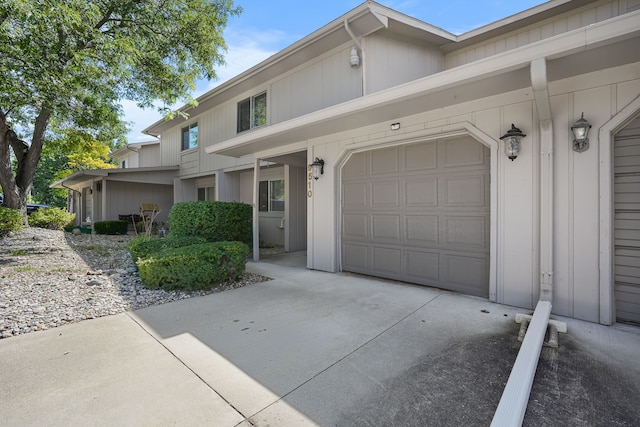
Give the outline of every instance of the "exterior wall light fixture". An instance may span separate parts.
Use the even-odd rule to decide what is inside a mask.
[[[505,140],[505,153],[512,162],[518,155],[520,151],[520,143],[522,138],[527,136],[523,133],[522,133],[520,129],[516,127],[512,124],[510,129],[499,139]]]
[[[584,113],[582,113],[581,118],[576,121],[571,127],[573,133],[575,138],[573,142],[573,150],[579,152],[583,152],[589,149],[589,141],[588,136],[589,130],[592,126],[584,117]]]
[[[324,172],[324,160],[317,157],[316,157],[313,163],[310,164],[311,172],[312,176],[316,181]]]
[[[350,52],[350,58],[349,60],[351,68],[358,68],[360,65],[360,59],[357,48],[353,46]]]

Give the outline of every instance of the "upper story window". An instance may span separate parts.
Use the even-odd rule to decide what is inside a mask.
[[[122,160],[121,164],[121,168],[127,168],[127,162],[126,160]]]
[[[197,122],[186,127],[182,128],[182,151],[187,150],[198,147],[198,126]]]
[[[267,123],[267,92],[262,93],[245,99],[238,103],[238,110],[237,131],[240,132],[264,125]]]

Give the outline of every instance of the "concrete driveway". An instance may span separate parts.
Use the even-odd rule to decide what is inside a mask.
[[[519,348],[514,316],[522,310],[444,291],[343,274],[332,274],[261,263],[249,263],[248,269],[275,278],[270,281],[222,293],[185,300],[0,341],[0,412],[3,425],[109,425],[162,426],[167,425],[256,426],[432,426],[489,425]],[[528,426],[637,425],[640,418],[640,328],[608,327],[562,318],[568,325],[568,333],[561,335],[559,349],[544,348],[524,424]]]

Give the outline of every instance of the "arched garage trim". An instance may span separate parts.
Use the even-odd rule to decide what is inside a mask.
[[[637,97],[599,129],[599,148],[600,164],[599,168],[600,180],[600,221],[599,225],[600,243],[600,257],[599,261],[600,273],[599,283],[600,291],[599,301],[600,305],[600,323],[608,325],[613,324],[616,318],[614,287],[615,282],[614,275],[614,241],[613,198],[614,193],[613,178],[613,141],[615,134],[635,118],[640,111],[640,97]]]
[[[420,142],[425,142],[463,136],[469,136],[486,146],[490,152],[490,230],[489,297],[491,301],[497,301],[498,297],[497,268],[497,254],[498,218],[497,214],[498,198],[498,178],[497,180],[499,142],[469,122],[462,122],[435,128],[431,128],[420,131],[395,134],[379,139],[375,143],[370,140],[345,145],[336,162],[334,168],[336,187],[334,193],[336,197],[336,219],[342,218],[342,175],[341,170],[352,155],[359,152]],[[335,253],[337,257],[336,262],[342,272],[342,221],[337,220],[337,233]]]

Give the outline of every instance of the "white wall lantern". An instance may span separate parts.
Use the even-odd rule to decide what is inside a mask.
[[[588,121],[584,117],[584,113],[582,113],[581,118],[574,123],[571,127],[571,129],[574,135],[573,148],[574,151],[581,152],[588,150],[589,146],[589,141],[588,137],[589,129],[592,127]]]
[[[520,129],[515,127],[513,123],[510,128],[500,139],[505,141],[505,153],[512,162],[518,155],[520,151],[520,143],[522,138],[527,136],[523,133],[522,133]]]
[[[317,157],[316,157],[313,163],[310,164],[312,177],[316,180],[324,173],[324,160]]]
[[[350,58],[349,60],[351,68],[358,68],[360,64],[360,59],[357,48],[353,46],[350,52]]]

